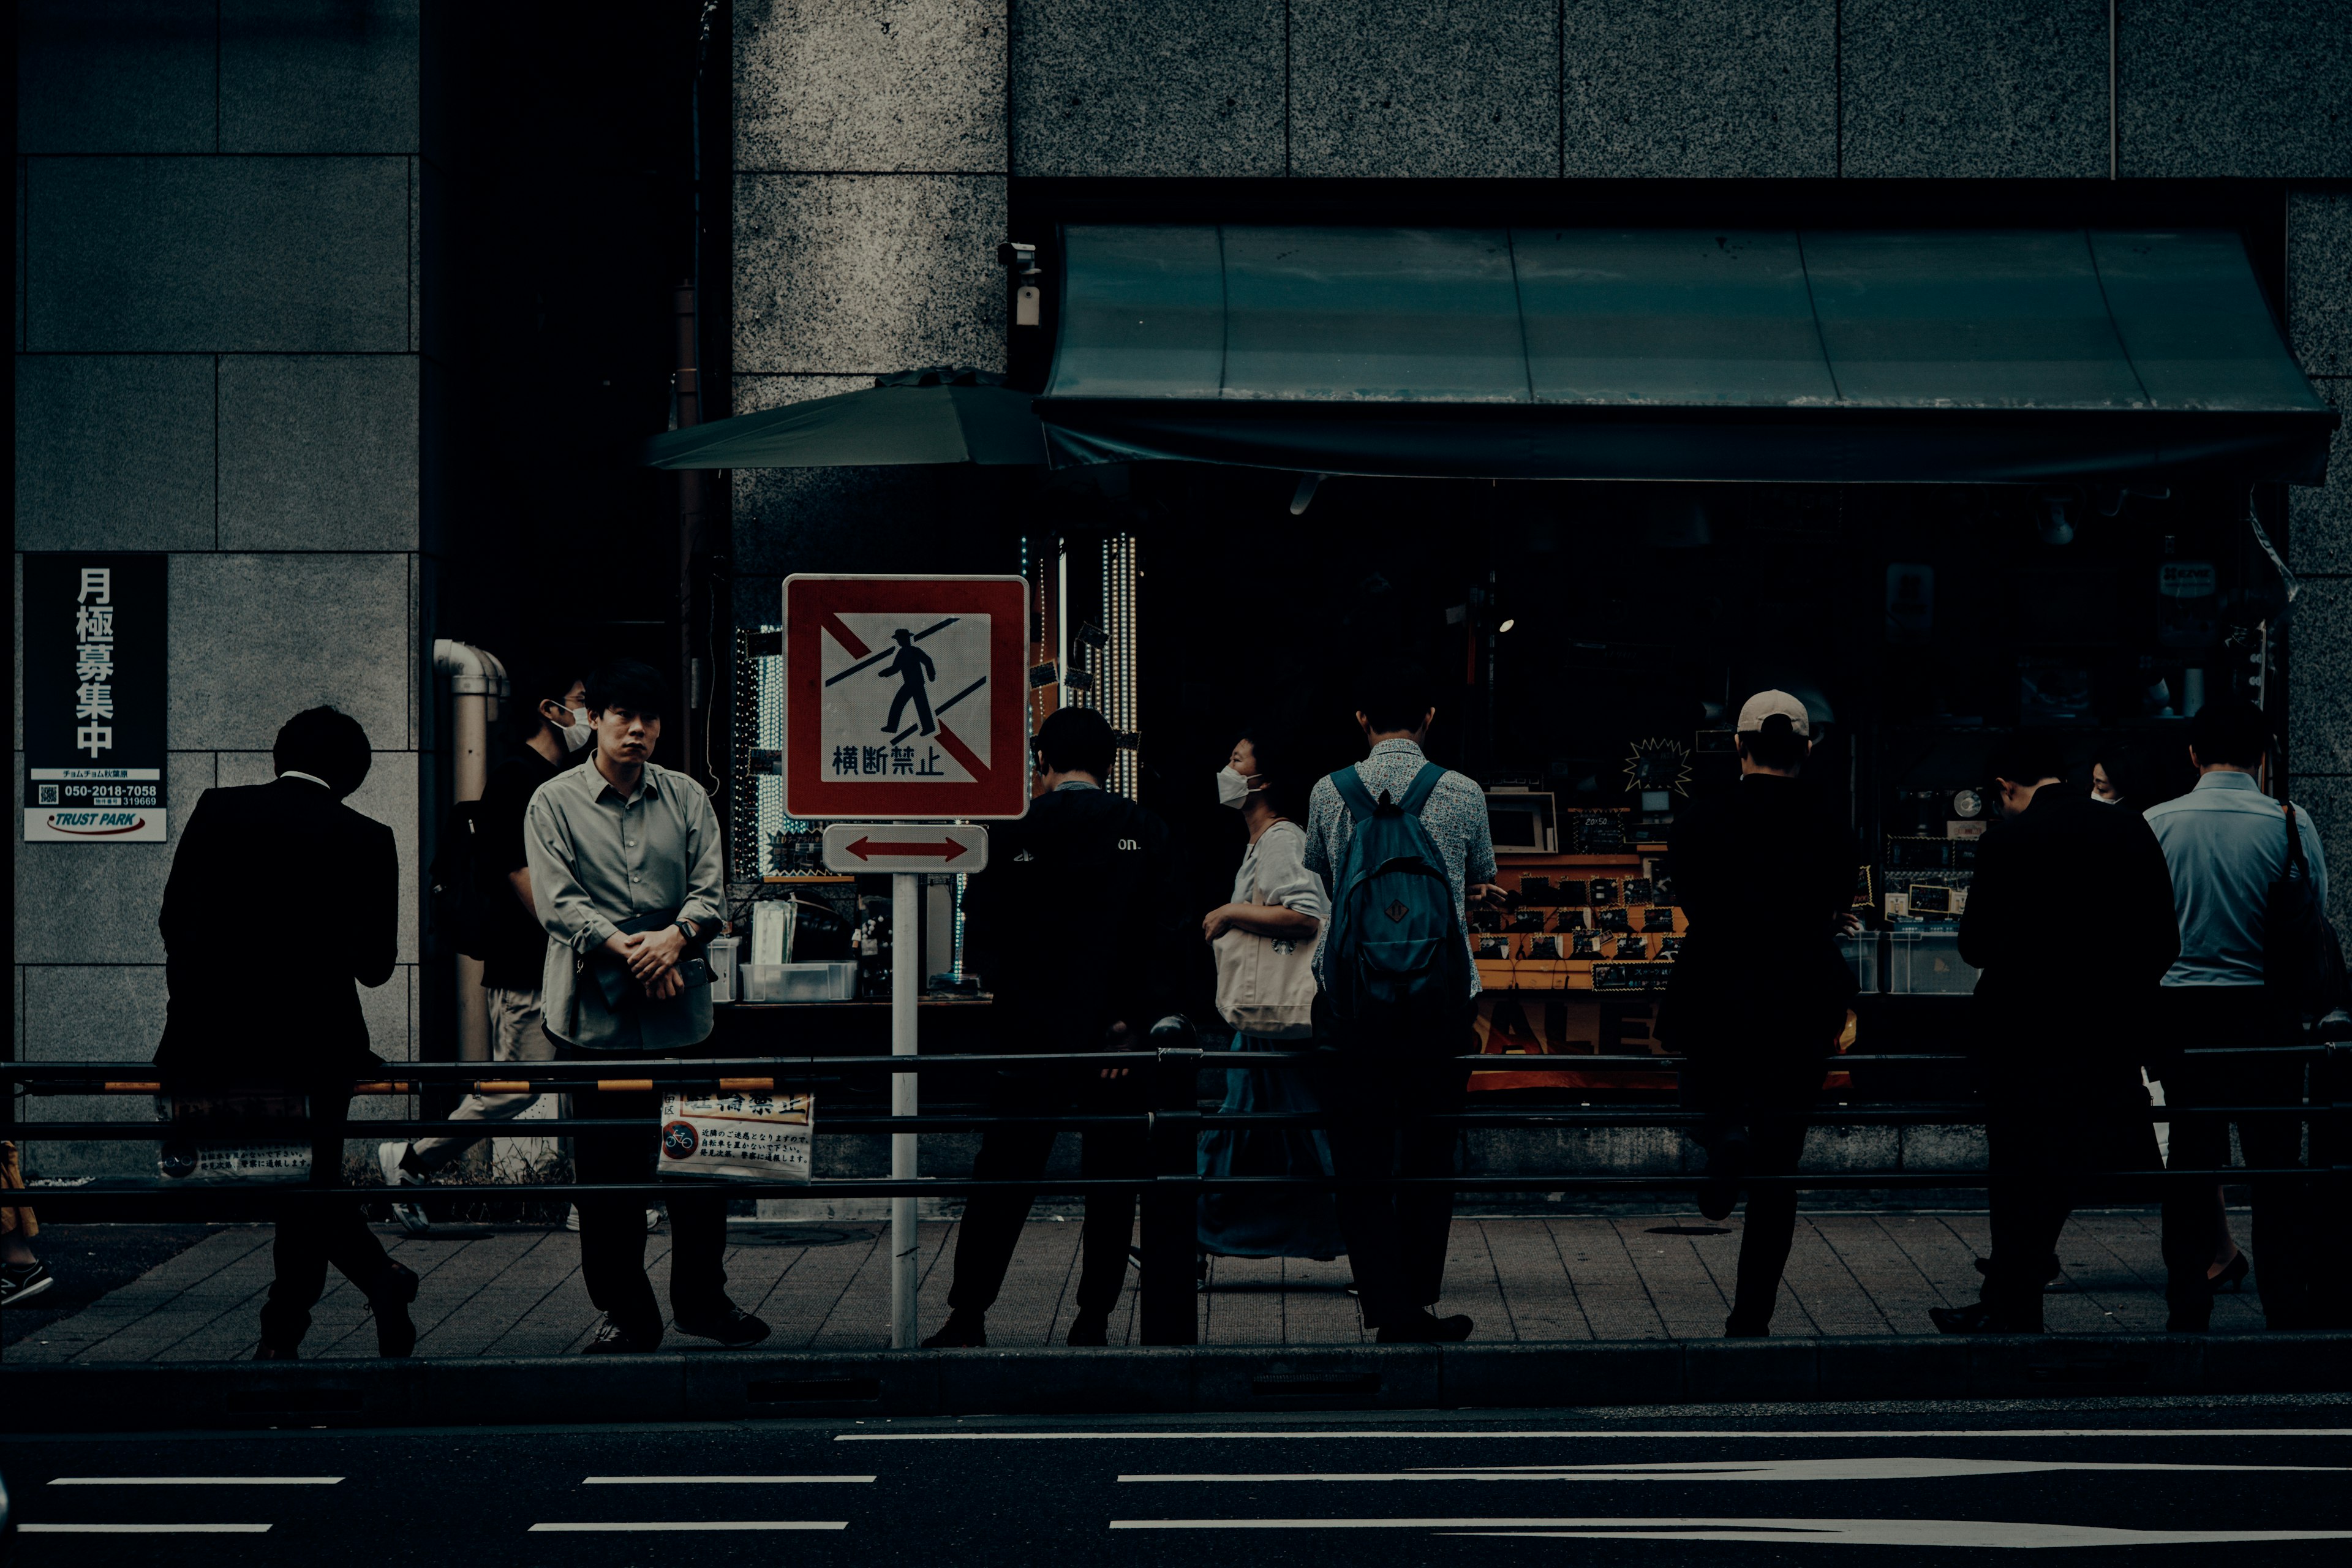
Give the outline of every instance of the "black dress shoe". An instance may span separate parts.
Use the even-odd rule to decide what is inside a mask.
[[[1697,1194],[1697,1205],[1703,1217],[1717,1223],[1727,1218],[1738,1203],[1741,1179],[1746,1173],[1750,1146],[1745,1137],[1727,1137],[1710,1151],[1704,1184]]]
[[[2208,1287],[2216,1294],[2225,1291],[2238,1292],[2250,1271],[2250,1258],[2242,1249],[2219,1275],[2209,1276]]]
[[[406,1307],[415,1300],[419,1289],[419,1276],[404,1266],[393,1262],[368,1294],[375,1320],[380,1358],[404,1358],[413,1354],[418,1332]]]
[[[1378,1343],[1446,1343],[1465,1342],[1475,1328],[1474,1321],[1468,1316],[1458,1314],[1441,1319],[1423,1310],[1402,1323],[1381,1326],[1375,1338]]]
[[[1742,1316],[1736,1313],[1727,1320],[1724,1334],[1726,1339],[1769,1338],[1769,1318],[1761,1319]]]
[[[2168,1314],[2165,1331],[2168,1333],[2207,1333],[2210,1330],[2210,1308],[2204,1315],[2193,1315],[2174,1310]]]
[[[1947,1334],[1984,1334],[1992,1333],[2039,1334],[2046,1331],[2038,1316],[2031,1318],[1998,1310],[1980,1300],[1962,1307],[1931,1309],[1928,1314],[1937,1331]]]
[[[920,1342],[920,1348],[985,1348],[987,1343],[983,1314],[951,1311],[950,1317],[940,1331]]]
[[[641,1353],[656,1351],[660,1342],[662,1332],[657,1326],[649,1332],[628,1330],[618,1323],[608,1315],[581,1353],[588,1355]]]
[[[413,1356],[418,1332],[404,1303],[379,1301],[375,1304],[373,1312],[381,1358],[396,1359]]]
[[[713,1340],[730,1348],[739,1348],[760,1342],[769,1336],[771,1329],[763,1321],[730,1303],[721,1309],[708,1312],[678,1315],[674,1321],[678,1331],[693,1336]]]
[[[258,1346],[253,1359],[258,1362],[284,1361],[290,1362],[299,1359],[298,1352],[294,1346],[274,1346],[265,1342]]]
[[[2046,1287],[2056,1283],[2062,1276],[2062,1265],[2056,1255],[2051,1254],[2044,1259],[2042,1270],[2042,1282]],[[1991,1259],[1979,1258],[1974,1261],[1974,1268],[1980,1275],[1990,1277],[1991,1267]]]
[[[1108,1313],[1096,1313],[1081,1311],[1074,1320],[1066,1339],[1066,1344],[1074,1347],[1108,1347]]]

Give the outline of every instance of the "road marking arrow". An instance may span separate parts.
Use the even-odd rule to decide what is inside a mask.
[[[951,863],[969,852],[970,846],[950,839],[940,841],[876,841],[866,837],[861,837],[847,847],[849,852],[865,861],[876,856],[937,856],[945,863]]]

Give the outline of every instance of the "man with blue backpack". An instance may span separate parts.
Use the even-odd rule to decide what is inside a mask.
[[[1475,782],[1428,761],[1422,747],[1436,710],[1427,675],[1402,661],[1381,661],[1364,671],[1355,718],[1370,749],[1364,762],[1319,780],[1311,795],[1306,865],[1333,889],[1331,923],[1316,956],[1318,1036],[1340,1057],[1328,1101],[1348,1119],[1328,1131],[1335,1173],[1345,1182],[1453,1175],[1456,1131],[1425,1118],[1460,1110],[1467,1071],[1452,1058],[1474,1050],[1473,1017],[1478,982],[1467,931],[1467,900],[1501,903],[1484,793]],[[1461,1342],[1474,1329],[1468,1316],[1435,1317],[1454,1201],[1450,1188],[1352,1186],[1339,1190],[1339,1212],[1367,1326],[1384,1342]]]

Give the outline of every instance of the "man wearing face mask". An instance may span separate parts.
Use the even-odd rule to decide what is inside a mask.
[[[548,938],[537,917],[525,852],[525,810],[540,785],[579,762],[593,737],[585,709],[583,673],[552,662],[541,672],[517,671],[508,710],[519,744],[513,755],[491,773],[479,805],[478,868],[494,885],[483,889],[488,927],[482,981],[488,998],[493,1061],[503,1062],[552,1061],[556,1050],[541,1026],[541,985]],[[388,1184],[395,1187],[420,1185],[481,1140],[477,1133],[456,1130],[448,1136],[379,1144],[378,1159]],[[452,1122],[511,1121],[537,1103],[537,1095],[487,1095],[469,1094],[451,1114]],[[413,1235],[431,1228],[421,1204],[394,1203],[394,1216]],[[528,695],[535,687],[542,693],[535,702]]]

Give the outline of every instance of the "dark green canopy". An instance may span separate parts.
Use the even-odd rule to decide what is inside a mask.
[[[1003,389],[1000,379],[970,372],[917,372],[869,388],[668,432],[646,442],[643,460],[656,468],[709,469],[924,464],[1041,464],[1046,460],[1030,395]]]
[[[1720,232],[1709,230],[1441,230],[1071,226],[1063,232],[1060,331],[1050,384],[1036,406],[1055,467],[1165,458],[1340,474],[1638,479],[2024,482],[2224,476],[2318,483],[2336,419],[2289,356],[2235,234],[2212,231]]]

